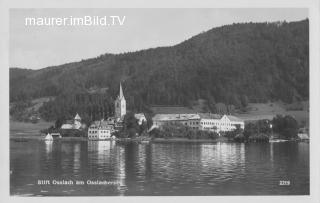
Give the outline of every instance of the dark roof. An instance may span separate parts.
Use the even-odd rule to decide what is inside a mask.
[[[205,119],[221,119],[222,117],[222,115],[209,113],[199,113],[200,118]]]
[[[110,124],[110,122],[102,120],[103,121],[95,121],[89,126],[92,127],[96,127],[100,128],[98,127],[103,128],[111,128],[114,126]]]

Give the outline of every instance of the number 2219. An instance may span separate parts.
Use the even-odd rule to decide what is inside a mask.
[[[280,180],[279,183],[280,186],[286,186],[290,185],[290,181],[288,181]]]

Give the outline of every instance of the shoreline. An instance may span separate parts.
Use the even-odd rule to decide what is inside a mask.
[[[128,143],[132,142],[137,143],[188,143],[256,143],[254,142],[239,142],[231,140],[228,139],[224,137],[215,139],[199,139],[177,138],[127,138],[105,139],[101,139],[91,140],[86,137],[64,137],[60,138],[55,138],[51,141],[49,142],[60,141],[85,141],[89,142],[104,141],[112,141],[120,143]],[[33,136],[10,136],[10,141],[21,142],[26,142],[29,140],[39,140],[46,141],[42,135],[35,135]],[[278,140],[273,140],[265,143],[270,143],[291,142],[308,142],[310,141],[298,140],[286,140],[276,139]]]

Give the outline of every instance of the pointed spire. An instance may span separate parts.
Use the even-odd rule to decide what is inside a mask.
[[[124,97],[122,88],[121,83],[120,81],[120,90],[119,97],[120,99]]]
[[[81,118],[78,113],[77,113],[74,119],[77,120],[81,120]]]

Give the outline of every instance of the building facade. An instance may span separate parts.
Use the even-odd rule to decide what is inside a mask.
[[[109,139],[112,135],[114,132],[122,130],[124,125],[123,119],[127,112],[126,107],[126,101],[124,96],[122,86],[120,82],[119,93],[115,101],[115,113],[113,117],[108,117],[105,121],[103,117],[102,120],[98,121],[93,121],[91,125],[89,126],[88,131],[88,139],[93,140],[98,140]],[[147,121],[145,115],[142,113],[138,113],[134,115],[137,120],[139,125],[142,125],[142,123]]]
[[[113,126],[111,125],[106,121],[102,121],[104,120],[100,121],[96,121],[92,124],[89,126],[88,131],[88,139],[91,140],[101,140],[110,139],[111,135],[111,133],[113,130]]]
[[[138,120],[138,124],[141,125],[142,125],[143,122],[147,122],[147,120],[144,114],[142,113],[138,113],[134,114],[134,115],[137,120]]]
[[[212,114],[209,113],[205,114],[200,114],[200,130],[205,130],[218,132],[223,132],[232,131],[238,128],[244,129],[244,121],[234,116],[228,115],[224,115]]]
[[[200,129],[200,118],[199,114],[157,114],[152,118],[153,124],[152,128],[160,128],[165,124],[180,124],[188,126],[194,129]]]
[[[72,120],[67,120],[66,123],[61,126],[61,129],[80,129],[82,127],[81,118],[78,113],[77,113],[74,119]]]
[[[244,129],[244,121],[234,116],[228,115],[222,115],[207,113],[201,113],[197,114],[157,114],[152,118],[153,122],[153,128],[160,128],[167,123],[172,124],[179,123],[189,127],[195,130],[213,131],[218,133],[223,132],[232,131],[238,128]]]

